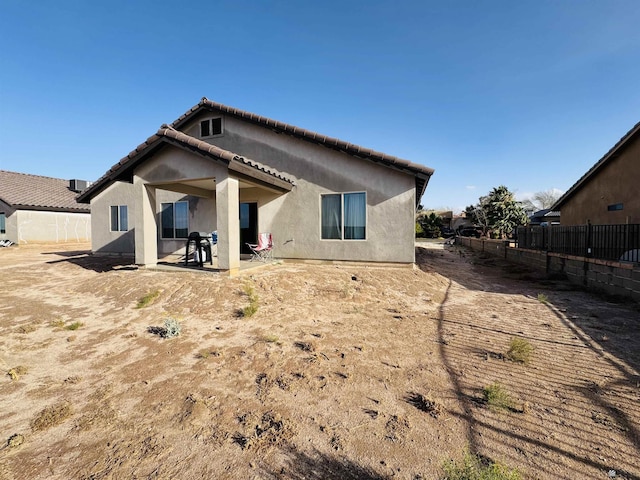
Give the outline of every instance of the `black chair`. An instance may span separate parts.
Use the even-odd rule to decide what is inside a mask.
[[[211,242],[210,243],[211,234],[203,232],[191,232],[186,243],[185,262],[185,266],[189,265],[190,261],[202,268],[205,260],[208,259],[211,265],[213,265]]]

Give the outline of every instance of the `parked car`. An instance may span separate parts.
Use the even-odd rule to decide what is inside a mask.
[[[455,232],[453,229],[446,227],[442,227],[441,229],[441,233],[442,237],[447,238],[454,236],[455,236]]]
[[[482,235],[482,229],[478,227],[463,227],[459,232],[459,236],[480,238]]]

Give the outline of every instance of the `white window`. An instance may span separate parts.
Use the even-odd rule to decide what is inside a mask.
[[[170,203],[161,203],[161,220],[162,238],[170,239],[175,238],[188,238],[188,226],[189,204],[185,201]]]
[[[120,205],[118,206],[110,206],[110,217],[111,231],[128,231],[128,209],[127,205]]]
[[[212,118],[200,122],[200,137],[202,138],[218,136],[222,135],[223,131],[222,118]]]
[[[326,239],[349,240],[366,240],[366,192],[356,192],[354,193],[326,194],[321,196],[321,238]]]

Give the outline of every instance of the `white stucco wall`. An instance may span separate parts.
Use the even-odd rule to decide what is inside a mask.
[[[91,241],[91,217],[89,213],[74,213],[28,210],[17,210],[11,217],[12,230],[15,226],[17,234],[17,243],[21,244],[44,243],[79,243]]]

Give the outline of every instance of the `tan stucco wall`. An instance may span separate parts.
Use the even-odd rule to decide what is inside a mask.
[[[117,253],[134,254],[136,215],[134,185],[126,182],[117,182],[91,200],[92,221],[92,248],[95,253]],[[167,202],[189,201],[189,231],[213,232],[216,225],[215,200],[157,188],[155,205],[157,230],[158,256],[184,252],[185,243],[184,239],[161,239],[160,218],[161,204]],[[209,161],[173,147],[168,147],[141,168],[139,173],[146,182],[157,183],[169,180],[173,181],[177,176],[181,178],[198,178],[210,176],[213,171]],[[125,232],[110,232],[110,209],[111,205],[127,205],[129,230]],[[172,168],[167,168],[173,159],[181,166],[192,165],[192,168],[185,169],[178,173]],[[195,177],[180,177],[185,173]]]
[[[586,224],[588,220],[593,224],[611,224],[640,223],[640,137],[629,143],[618,157],[612,159],[571,197],[561,208],[561,216],[560,220],[562,225],[579,225]],[[623,203],[623,210],[615,211],[608,211],[607,206],[619,203]]]
[[[135,235],[133,226],[135,225],[134,194],[133,185],[125,182],[115,182],[111,187],[105,190],[91,200],[92,251],[99,253],[115,253],[133,255]],[[129,230],[125,232],[110,232],[110,206],[128,205],[128,224]]]
[[[91,217],[89,213],[75,213],[23,210],[18,210],[11,216],[11,231],[17,231],[17,241],[10,239],[18,244],[48,243],[76,243],[89,242],[91,238]],[[10,223],[8,218],[6,224]]]
[[[260,232],[272,232],[274,240],[274,256],[278,258],[401,263],[414,262],[415,180],[413,176],[364,160],[228,117],[224,120],[224,135],[211,139],[211,143],[269,166],[295,180],[296,186],[288,193],[277,193],[258,187],[238,189],[238,183],[224,164],[172,146],[165,147],[134,171],[134,184],[116,183],[92,199],[94,251],[133,253],[136,244],[148,251],[146,236],[144,242],[134,236],[134,225],[139,225],[147,232],[157,229],[158,256],[183,251],[184,241],[160,239],[159,224],[160,203],[188,198],[190,206],[189,230],[211,232],[222,228],[239,230],[237,222],[237,206],[231,218],[223,206],[235,198],[242,202],[258,202],[258,228]],[[321,240],[320,235],[321,193],[367,192],[367,240]],[[206,178],[212,195],[203,197],[167,191],[173,187],[167,183]],[[109,232],[109,205],[128,205],[130,233]],[[155,203],[156,226],[135,218],[136,214],[148,210],[135,204],[139,197]],[[200,118],[196,118],[182,130],[197,138]],[[219,252],[238,242],[238,232],[229,232],[233,238],[229,246],[219,245]],[[218,195],[225,195],[224,201],[217,202],[215,196],[216,188]],[[229,249],[229,259],[237,254]],[[221,207],[225,218],[221,218]]]
[[[413,176],[285,135],[227,116],[224,120],[224,135],[210,140],[213,144],[265,164],[293,178],[297,186],[285,195],[272,194],[261,189],[241,190],[241,201],[258,201],[259,230],[272,232],[274,239],[274,255],[281,258],[304,259],[372,261],[409,263],[414,261],[414,242],[415,180]],[[320,195],[324,193],[358,192],[363,190],[367,195],[367,239],[363,241],[320,240]],[[199,121],[212,115],[203,114],[201,118],[196,118],[182,130],[195,137],[199,137]]]
[[[167,183],[178,183],[182,180],[207,179],[208,187],[212,189],[211,193],[212,197],[208,198],[165,190],[172,187],[159,187],[156,191],[156,215],[158,250],[159,255],[183,252],[185,245],[185,239],[161,239],[160,220],[161,203],[183,201],[189,201],[189,231],[211,232],[217,229],[216,206],[214,195],[215,183],[214,179],[227,175],[226,167],[213,161],[169,145],[136,170],[136,176],[148,184],[155,185]]]

